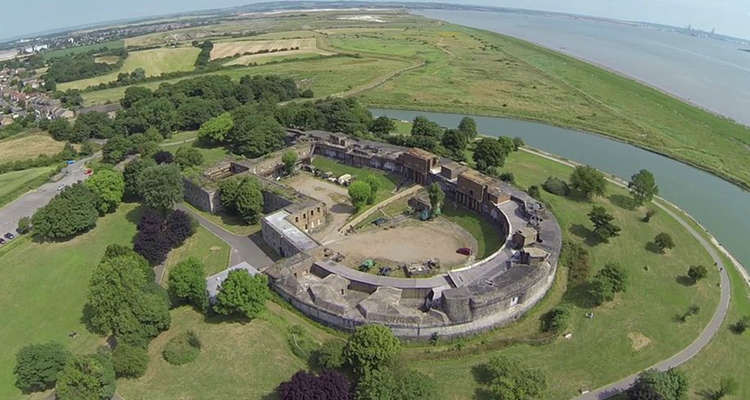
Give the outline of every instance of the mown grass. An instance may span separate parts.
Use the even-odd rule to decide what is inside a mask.
[[[101,218],[93,230],[70,241],[58,243],[37,243],[28,237],[18,238],[16,244],[0,249],[0,307],[3,311],[0,327],[0,340],[4,346],[0,356],[0,399],[19,399],[24,397],[14,385],[12,370],[15,364],[15,354],[23,345],[54,340],[63,344],[74,352],[92,352],[97,345],[104,343],[104,339],[87,331],[81,319],[90,275],[102,256],[107,245],[117,243],[129,246],[135,233],[136,204],[123,204],[117,212]],[[79,333],[74,339],[67,336],[71,332]]]
[[[225,242],[201,226],[198,226],[194,235],[186,240],[184,244],[170,252],[165,263],[164,273],[162,277],[157,277],[162,284],[166,285],[169,271],[177,264],[189,258],[194,258],[203,263],[207,275],[212,275],[225,269],[229,266],[230,248]]]
[[[7,204],[28,191],[35,189],[48,181],[51,175],[57,168],[52,166],[50,167],[42,167],[10,172],[4,174],[0,174],[0,206]]]
[[[194,69],[194,63],[200,49],[192,47],[181,47],[177,48],[161,48],[129,52],[128,56],[125,60],[121,68],[108,74],[70,82],[62,83],[58,85],[58,90],[77,89],[84,89],[90,86],[116,81],[119,73],[129,73],[138,68],[144,69],[147,76],[157,76],[163,73],[182,71],[189,71]]]
[[[377,181],[379,185],[374,204],[376,204],[390,197],[398,184],[398,178],[390,175],[381,170],[369,168],[360,168],[342,164],[329,158],[318,156],[311,161],[314,167],[326,172],[331,172],[337,177],[345,174],[349,174],[356,179],[363,179],[368,176],[373,176]]]

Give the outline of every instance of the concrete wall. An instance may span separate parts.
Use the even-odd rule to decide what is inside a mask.
[[[190,204],[203,211],[214,213],[220,210],[221,208],[218,191],[210,191],[200,186],[187,178],[183,177],[184,189],[184,199]]]

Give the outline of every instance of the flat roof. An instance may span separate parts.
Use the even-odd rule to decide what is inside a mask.
[[[317,247],[320,245],[306,233],[295,226],[285,218],[291,214],[285,210],[280,210],[263,218],[267,223],[284,237],[296,248],[300,251],[306,251]]]
[[[234,270],[246,270],[249,274],[253,276],[259,273],[259,271],[246,262],[244,261],[227,269],[226,269],[216,274],[210,276],[206,278],[206,285],[209,299],[215,298],[219,291],[222,283],[227,277],[229,273]]]

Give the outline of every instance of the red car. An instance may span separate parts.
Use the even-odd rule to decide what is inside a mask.
[[[456,252],[460,254],[468,256],[471,255],[471,249],[467,248],[459,248]]]

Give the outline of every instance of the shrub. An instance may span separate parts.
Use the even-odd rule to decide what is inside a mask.
[[[99,215],[97,211],[99,202],[98,196],[82,183],[78,183],[66,188],[51,200],[47,205],[36,211],[32,218],[32,222],[36,234],[42,238],[49,240],[69,238],[93,228]]]
[[[515,182],[514,174],[511,172],[504,172],[499,175],[499,179],[504,182],[508,183],[512,183],[511,184]]]
[[[558,335],[564,332],[568,328],[570,316],[568,309],[560,307],[556,307],[543,315],[541,320],[542,322],[542,331],[552,333]]]
[[[570,190],[568,184],[564,181],[556,177],[548,177],[542,186],[547,192],[561,196],[567,196]]]
[[[136,378],[141,376],[145,373],[149,361],[149,357],[146,349],[142,347],[130,345],[126,343],[119,343],[112,353],[112,358],[114,370],[117,377]]]
[[[192,147],[180,147],[177,151],[175,155],[175,161],[183,168],[201,165],[204,160],[203,154],[197,149]]]
[[[164,349],[162,355],[166,361],[173,365],[182,365],[194,361],[200,353],[201,345],[200,341],[195,331],[189,330],[170,339]]]
[[[533,185],[528,188],[527,193],[533,198],[539,201],[541,201],[541,194],[538,186],[534,185]]]
[[[170,164],[175,161],[174,160],[174,156],[171,152],[162,150],[157,152],[153,155],[153,158],[157,164]]]
[[[32,226],[31,223],[31,218],[27,216],[23,216],[25,217],[20,218],[18,224],[17,229],[16,229],[19,234],[25,234],[31,231]]]
[[[206,290],[205,272],[203,264],[194,258],[190,258],[177,264],[174,268],[170,270],[168,278],[168,291],[170,295],[175,301],[188,303],[200,310],[205,310],[208,304],[208,300]]]
[[[643,219],[642,220],[647,223],[650,222],[651,218],[656,214],[656,210],[654,209],[648,209]]]
[[[672,238],[669,234],[663,232],[656,235],[654,239],[654,244],[656,248],[659,252],[664,253],[667,249],[671,249],[675,247],[675,244]]]
[[[110,399],[114,394],[116,385],[115,378],[115,374],[110,355],[103,353],[96,354],[74,357],[68,361],[63,370],[59,373],[55,391],[56,399],[61,400],[106,399]]]
[[[688,275],[693,282],[696,282],[706,277],[708,273],[708,271],[706,267],[702,265],[695,265],[688,268]]]
[[[60,343],[51,342],[44,344],[28,345],[20,349],[16,356],[16,364],[14,368],[14,373],[16,377],[15,386],[25,392],[41,391],[53,387],[57,379],[57,375],[63,368],[71,355]]]
[[[732,331],[733,331],[738,334],[743,334],[749,327],[750,329],[750,316],[744,316],[734,324],[731,327]]]
[[[346,343],[340,340],[331,340],[324,343],[319,349],[314,352],[314,363],[319,367],[325,369],[336,369],[340,368],[344,365],[345,361],[343,353]]]
[[[490,358],[488,362],[484,367],[486,372],[489,392],[493,394],[494,398],[503,399],[529,399],[542,398],[546,392],[547,386],[546,378],[542,372],[538,370],[526,367],[523,363],[512,360],[502,355],[498,355]]]

